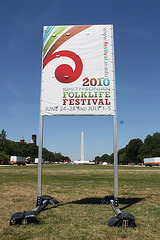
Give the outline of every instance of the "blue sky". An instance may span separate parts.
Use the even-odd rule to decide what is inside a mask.
[[[160,0],[114,0],[110,1],[106,0],[83,0],[79,1],[71,0],[48,0],[44,1],[40,0],[29,0],[25,1],[19,0],[1,0],[0,17],[1,38],[0,39],[0,81],[1,85],[0,104],[1,115],[0,120],[0,130],[5,129],[7,133],[7,138],[14,141],[19,141],[23,134],[26,142],[30,142],[32,133],[39,133],[39,110],[41,75],[42,35],[42,30],[44,25],[107,24],[114,24],[116,72],[117,97],[118,139],[118,149],[125,147],[131,139],[136,138],[144,139],[148,135],[160,130],[160,113],[159,109],[160,95]],[[80,144],[81,132],[84,131],[85,160],[94,159],[96,155],[110,154],[113,152],[113,130],[112,117],[102,117],[66,116],[56,117],[44,117],[44,147],[54,152],[60,152],[74,160],[80,159]]]

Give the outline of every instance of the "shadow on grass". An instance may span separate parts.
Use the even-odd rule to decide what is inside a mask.
[[[97,204],[101,204],[101,200],[103,199],[100,198],[85,198],[75,201],[70,202],[70,204],[93,204],[91,205]]]
[[[48,210],[54,208],[56,208],[64,205],[73,204],[83,204],[100,205],[103,199],[101,198],[84,198],[82,199],[70,202],[56,204],[56,205],[49,207],[48,207],[43,211]],[[145,199],[143,198],[119,198],[119,204],[125,205],[127,205],[119,209],[122,210],[123,210],[129,207],[142,201],[143,200]]]
[[[119,204],[127,205],[119,209],[123,210],[133,205],[138,203],[144,199],[145,198],[119,198]],[[101,203],[103,199],[101,198],[85,198],[83,199],[71,202],[69,203],[74,204],[93,204],[91,205],[97,204],[101,204]]]
[[[146,198],[119,198],[119,204],[127,205],[119,209],[122,210],[123,210],[131,206],[140,202]]]

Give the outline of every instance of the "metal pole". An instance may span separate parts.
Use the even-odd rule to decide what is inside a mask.
[[[42,192],[42,155],[43,139],[43,115],[42,117],[40,113],[39,126],[39,145],[38,160],[38,188],[37,201],[37,205],[40,205]]]
[[[117,199],[118,197],[118,163],[117,148],[117,115],[115,110],[115,115],[113,117],[113,133],[114,149],[114,198]]]
[[[114,39],[113,26],[112,29],[112,54],[113,70],[113,74],[114,90],[114,109],[115,111],[113,117],[113,134],[114,156],[114,202],[115,206],[118,206],[118,164],[117,147],[117,114],[116,97],[116,88],[115,71],[115,65],[114,48]]]
[[[37,200],[37,204],[36,204],[37,206],[41,205],[42,186],[42,156],[43,140],[43,118],[44,118],[41,114],[41,109],[42,93],[42,78],[43,80],[42,76],[43,72],[42,73],[43,69],[43,47],[42,48],[42,58],[41,75],[41,86],[40,103],[40,108],[39,125],[39,142],[38,159],[38,187]],[[44,47],[44,28],[43,30],[43,45]]]

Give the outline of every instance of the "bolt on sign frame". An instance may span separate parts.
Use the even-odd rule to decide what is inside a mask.
[[[97,116],[113,116],[114,171],[114,198],[118,200],[118,170],[117,147],[117,120],[116,97],[115,65],[114,52],[114,46],[113,25],[71,25],[67,26],[44,26],[43,31],[43,49],[42,64],[41,87],[40,109],[39,130],[39,146],[38,177],[38,187],[37,202],[40,203],[42,188],[42,157],[43,135],[43,120],[44,116],[49,116],[62,115],[66,116],[73,115],[78,115],[86,116],[90,115]]]

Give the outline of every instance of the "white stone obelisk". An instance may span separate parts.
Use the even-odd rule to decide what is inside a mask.
[[[84,135],[82,130],[81,137],[81,161],[84,161]]]

